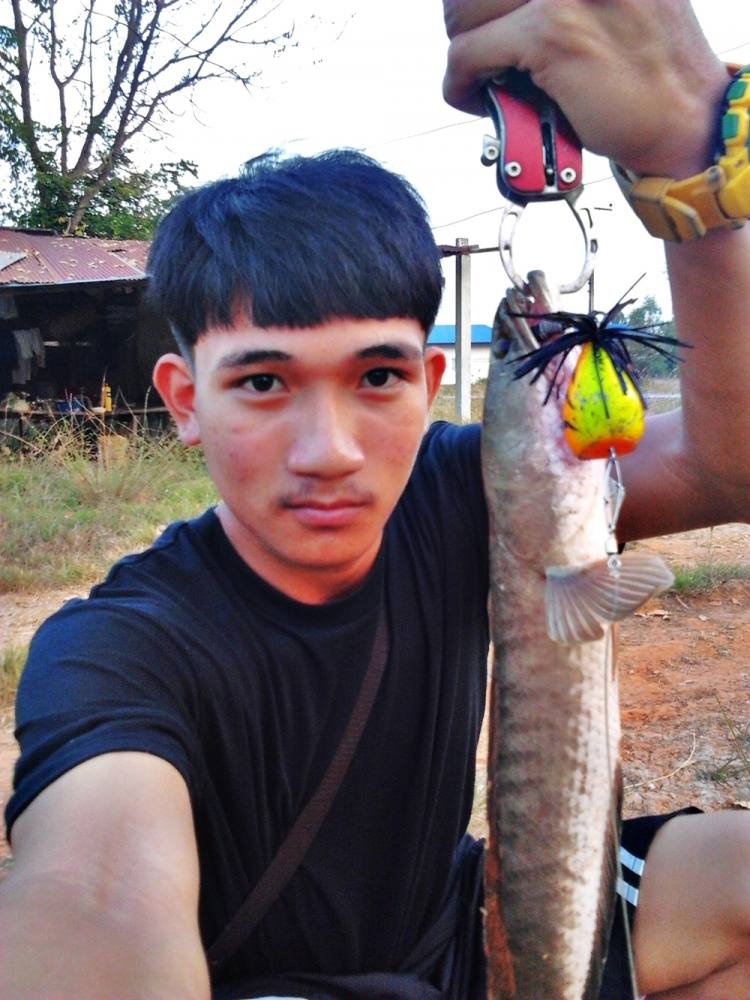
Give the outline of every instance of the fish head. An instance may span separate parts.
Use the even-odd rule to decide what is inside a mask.
[[[541,373],[519,379],[516,372],[518,360],[561,333],[560,325],[537,317],[555,312],[555,300],[542,274],[533,271],[524,290],[511,289],[502,301],[495,318],[488,383],[483,416],[482,456],[485,487],[491,519],[503,544],[512,548],[514,556],[539,565],[541,572],[548,565],[583,557],[592,548],[603,551],[606,528],[603,499],[603,461],[581,461],[572,453],[566,441],[563,408],[580,349],[574,346],[565,356],[556,357]]]

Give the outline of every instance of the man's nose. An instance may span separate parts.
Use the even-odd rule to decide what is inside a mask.
[[[350,474],[358,470],[363,464],[364,454],[356,436],[354,416],[347,405],[328,394],[321,394],[299,409],[295,423],[293,443],[289,452],[287,464],[290,471],[296,474],[332,478]]]

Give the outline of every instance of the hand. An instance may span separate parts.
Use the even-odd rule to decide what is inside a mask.
[[[481,114],[480,85],[505,66],[529,71],[536,84],[558,102],[588,149],[609,157],[637,172],[684,178],[708,167],[719,105],[729,79],[723,64],[711,51],[687,0],[443,0],[447,31],[451,40],[443,92],[448,102],[465,111]]]

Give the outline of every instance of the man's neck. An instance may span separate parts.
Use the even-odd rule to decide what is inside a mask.
[[[363,583],[376,560],[380,547],[380,541],[355,561],[338,566],[312,567],[300,567],[283,560],[259,546],[254,536],[240,525],[222,501],[216,508],[216,513],[228,540],[242,560],[267,583],[290,598],[304,604],[320,605],[341,599],[356,591]]]

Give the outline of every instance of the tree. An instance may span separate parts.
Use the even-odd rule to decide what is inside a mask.
[[[65,233],[119,236],[148,235],[151,226],[195,171],[195,165],[186,160],[161,164],[154,169],[135,170],[132,151],[139,140],[161,138],[182,94],[193,98],[196,87],[208,80],[228,80],[249,88],[259,74],[251,59],[260,45],[281,52],[289,43],[293,29],[263,30],[265,20],[279,5],[268,0],[40,0],[11,0],[13,24],[0,26],[0,154],[8,165],[13,189],[12,203],[4,208],[13,223],[48,228]],[[55,106],[53,114],[39,114],[38,108]],[[129,205],[135,214],[128,219]]]
[[[665,356],[646,346],[629,342],[628,347],[637,375],[642,377],[665,378],[673,377],[676,373],[679,362],[675,349],[667,346],[666,349],[670,356]],[[648,332],[671,337],[675,337],[675,327],[672,319],[664,319],[661,308],[653,295],[646,295],[640,304],[624,314],[621,321],[633,328],[646,327]]]

